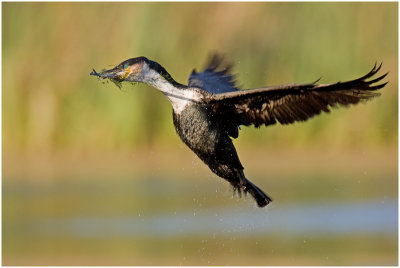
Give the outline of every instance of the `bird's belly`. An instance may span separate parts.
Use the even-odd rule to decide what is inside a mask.
[[[183,110],[178,113],[174,112],[174,122],[175,128],[182,141],[197,154],[211,154],[216,151],[216,148],[220,139],[220,131],[218,131],[217,123],[213,121],[212,115],[207,111],[207,107],[199,105],[187,105]]]
[[[197,105],[189,105],[180,113],[173,113],[175,128],[182,141],[215,173],[221,177],[231,180],[235,177],[235,170],[239,169],[239,170],[243,169],[231,140],[227,134],[223,130],[223,125],[217,117],[218,116],[207,110],[209,107]]]

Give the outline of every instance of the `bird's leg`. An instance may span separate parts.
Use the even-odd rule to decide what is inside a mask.
[[[239,183],[239,187],[242,188],[247,194],[247,185],[249,181],[245,178],[243,171],[244,170],[240,170],[238,171]]]
[[[233,196],[234,194],[235,196],[237,191],[237,196],[240,198],[241,198],[242,193],[240,185],[234,185],[233,188]]]
[[[240,199],[242,196],[242,191],[244,192],[245,196],[247,196],[248,190],[248,185],[249,181],[246,179],[242,170],[238,170],[237,173],[237,178],[239,178],[239,180],[233,183],[231,183],[233,187],[233,195],[237,195]]]
[[[237,194],[240,199],[243,190],[246,196],[248,192],[255,200],[256,200],[257,204],[260,208],[265,206],[272,201],[272,199],[266,195],[263,191],[256,186],[244,176],[243,170],[241,170],[235,169],[237,170],[232,170],[236,176],[232,179],[230,180],[231,184],[233,187],[233,195]]]

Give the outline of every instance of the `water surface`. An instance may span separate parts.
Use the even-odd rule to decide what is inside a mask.
[[[397,200],[389,199],[384,201],[380,200],[373,200],[366,202],[335,204],[330,203],[322,204],[279,205],[273,203],[265,209],[251,208],[247,210],[231,208],[227,210],[222,208],[197,212],[161,213],[144,216],[140,214],[123,217],[77,217],[58,219],[51,218],[36,220],[33,223],[34,230],[43,234],[60,235],[69,235],[81,237],[138,236],[169,236],[192,235],[216,232],[221,233],[234,233],[248,236],[253,235],[281,233],[292,235],[317,234],[332,234],[379,233],[397,236],[398,216],[398,205]]]

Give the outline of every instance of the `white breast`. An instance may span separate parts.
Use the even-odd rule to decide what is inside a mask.
[[[174,95],[170,94],[166,94],[172,105],[175,112],[176,113],[180,113],[185,107],[191,103],[195,102],[200,101],[200,100],[202,96],[197,92],[190,90],[181,90],[178,94]],[[177,93],[179,92],[174,92]]]
[[[201,100],[203,96],[197,91],[193,88],[182,88],[176,87],[168,81],[157,72],[144,64],[142,72],[143,78],[142,76],[142,81],[156,88],[165,94],[172,104],[173,108],[176,113],[180,113],[186,106],[192,102],[197,102]]]

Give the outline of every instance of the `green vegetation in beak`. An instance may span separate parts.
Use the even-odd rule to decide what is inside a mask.
[[[119,88],[121,89],[122,86],[120,77],[117,75],[119,71],[114,68],[115,69],[107,70],[103,70],[103,71],[99,73],[98,73],[94,68],[90,74],[91,75],[96,76],[99,78],[104,79],[108,79],[112,82]]]

